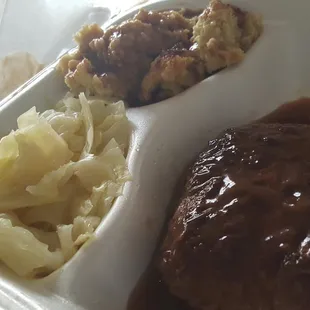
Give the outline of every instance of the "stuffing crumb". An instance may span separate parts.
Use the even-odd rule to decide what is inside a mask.
[[[198,49],[202,59],[204,59],[207,72],[211,73],[228,66],[241,62],[245,58],[245,53],[256,40],[262,32],[262,25],[261,18],[251,13],[245,12],[228,4],[224,4],[218,0],[213,0],[208,7],[199,17],[197,22],[193,28],[193,50]]]
[[[78,44],[78,50],[73,54],[63,56],[59,63],[58,68],[65,78],[65,82],[74,94],[85,91],[90,94],[116,98],[125,100],[131,105],[138,105],[151,103],[171,97],[183,91],[219,70],[242,61],[246,53],[261,34],[263,29],[261,17],[228,4],[224,4],[218,0],[212,0],[205,10],[195,10],[183,9],[179,11],[172,10],[156,12],[141,10],[132,18],[118,25],[112,26],[104,31],[96,24],[84,26],[76,35],[75,39]]]

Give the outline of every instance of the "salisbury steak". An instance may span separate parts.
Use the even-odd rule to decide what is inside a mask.
[[[216,139],[209,142],[208,149],[200,154],[198,159],[191,168],[181,201],[170,223],[168,233],[161,250],[159,266],[164,278],[172,293],[185,300],[195,309],[222,310],[283,310],[310,309],[310,241],[309,233],[310,229],[310,126],[291,124],[255,124],[225,131]]]

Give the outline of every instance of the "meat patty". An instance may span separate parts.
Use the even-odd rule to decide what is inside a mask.
[[[310,126],[291,124],[254,124],[238,128],[226,130],[215,139],[209,142],[207,150],[201,153],[190,169],[183,195],[176,211],[170,222],[168,233],[160,252],[159,268],[172,293],[185,300],[195,309],[216,310],[310,310],[310,237],[309,233],[310,223]]]

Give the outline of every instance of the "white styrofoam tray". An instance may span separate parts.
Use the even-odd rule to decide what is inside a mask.
[[[306,0],[258,0],[236,1],[231,2],[245,9],[262,13],[264,17],[265,30],[262,36],[249,52],[244,62],[238,66],[224,70],[193,87],[180,95],[156,104],[138,108],[128,108],[128,116],[134,127],[128,159],[129,168],[134,180],[125,186],[124,195],[116,201],[112,210],[97,229],[96,240],[81,249],[74,258],[61,269],[42,280],[28,281],[21,279],[4,269],[0,277],[0,305],[5,309],[50,309],[125,310],[127,298],[139,277],[149,262],[165,217],[165,211],[173,192],[173,188],[179,176],[190,160],[206,145],[208,140],[225,128],[245,123],[269,112],[282,103],[300,96],[309,94],[310,74],[310,42],[307,37],[310,31],[309,15],[310,3]],[[66,92],[63,80],[56,72],[54,64],[0,103],[0,135],[4,135],[16,127],[16,117],[34,105],[41,111],[52,107]],[[145,6],[149,9],[161,9],[187,7],[192,8],[205,7],[207,0],[169,0],[154,2]],[[113,21],[118,22],[132,16],[135,10]]]

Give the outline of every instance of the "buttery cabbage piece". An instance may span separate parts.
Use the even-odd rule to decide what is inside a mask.
[[[17,121],[18,129],[1,139],[0,144],[0,260],[19,275],[27,277],[41,277],[47,275],[60,267],[73,256],[88,239],[94,236],[95,230],[112,206],[114,200],[122,194],[123,186],[130,178],[125,159],[129,145],[130,125],[126,116],[123,102],[108,102],[94,98],[88,100],[82,92],[77,99],[69,96],[57,104],[56,108],[39,114],[34,107],[19,117]]]

